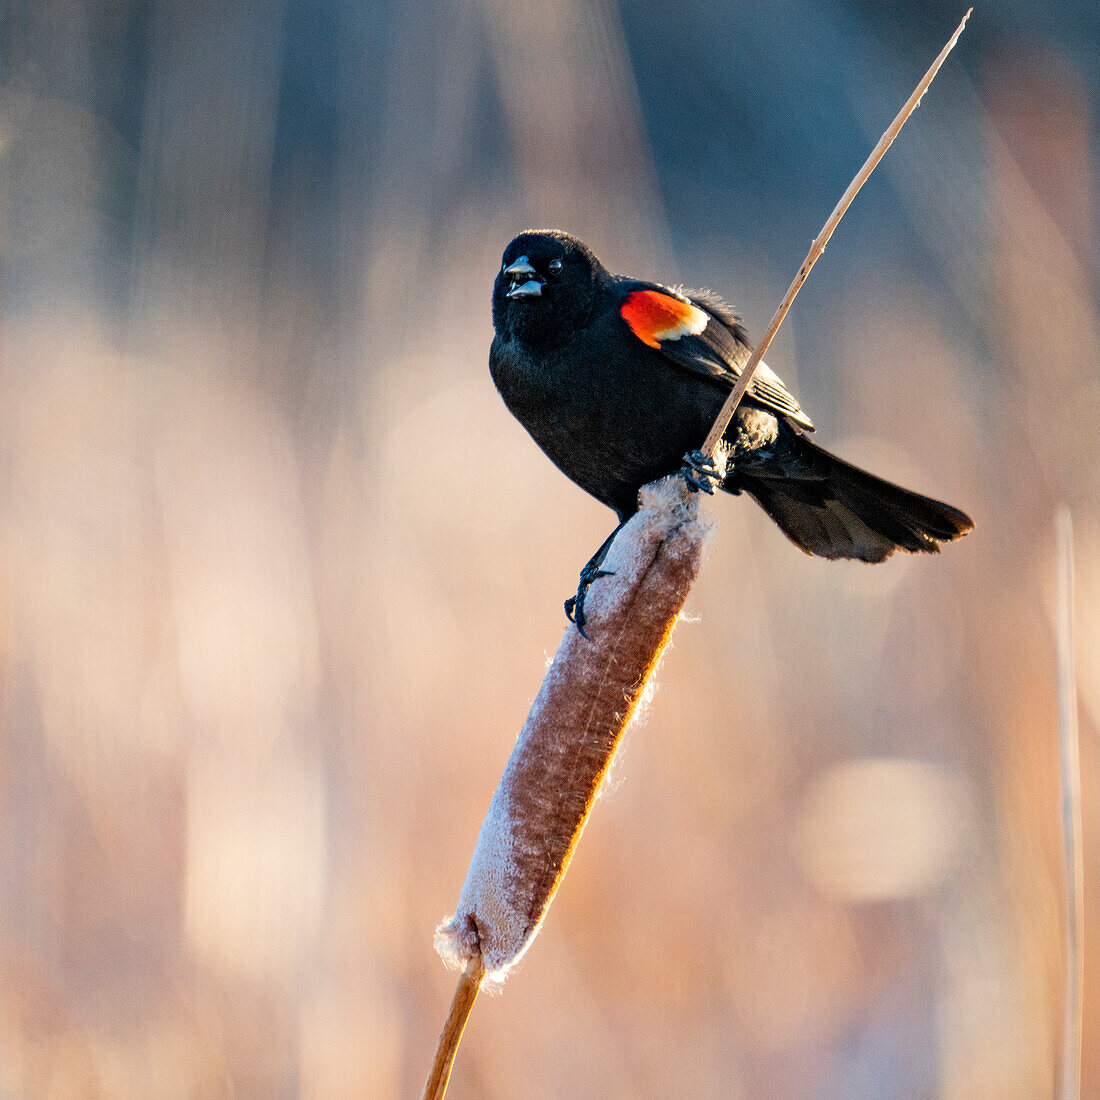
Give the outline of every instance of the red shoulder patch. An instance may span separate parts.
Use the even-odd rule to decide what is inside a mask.
[[[644,343],[658,350],[662,340],[674,340],[686,335],[698,335],[706,328],[710,318],[705,311],[686,301],[656,290],[638,290],[630,293],[621,308],[621,314],[634,334]]]

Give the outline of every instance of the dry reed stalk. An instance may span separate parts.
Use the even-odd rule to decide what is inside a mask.
[[[487,813],[455,914],[436,929],[436,949],[448,965],[464,968],[421,1100],[443,1097],[462,1031],[483,980],[501,983],[532,942],[559,887],[622,736],[652,685],[654,672],[698,571],[707,528],[698,515],[698,499],[677,475],[642,488],[639,511],[617,535],[603,567],[611,572],[590,590],[586,607],[593,643],[569,626],[514,748]],[[819,235],[708,436],[704,449],[723,464],[717,445],[762,356],[841,217],[917,104],[965,26],[970,10],[849,187]]]
[[[1072,519],[1069,508],[1062,505],[1056,517],[1057,551],[1057,604],[1056,611],[1059,717],[1059,746],[1066,901],[1066,980],[1063,1019],[1062,1051],[1059,1095],[1062,1100],[1076,1100],[1080,1095],[1082,1020],[1084,898],[1079,746],[1074,635],[1074,576]]]
[[[702,447],[704,453],[714,456],[733,415],[749,385],[757,366],[761,362],[794,300],[834,231],[858,192],[870,176],[910,116],[914,112],[925,92],[960,36],[973,9],[969,8],[950,38],[849,185],[823,227],[772,317],[762,339],[757,343],[738,380],[722,407]]]
[[[592,588],[586,608],[595,645],[569,625],[514,748],[486,816],[455,914],[437,929],[436,949],[452,967],[480,956],[488,979],[499,984],[532,942],[563,877],[623,733],[644,700],[658,662],[700,567],[707,526],[699,517],[699,502],[677,475],[643,488],[641,509],[619,533],[603,566],[611,572]]]

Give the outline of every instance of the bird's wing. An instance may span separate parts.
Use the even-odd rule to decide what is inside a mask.
[[[676,365],[732,388],[751,352],[744,330],[735,314],[717,297],[706,292],[685,293],[665,287],[643,284],[627,284],[618,312],[635,338],[660,352]],[[806,430],[813,431],[814,425],[782,381],[764,362],[759,362],[747,391],[754,401]]]

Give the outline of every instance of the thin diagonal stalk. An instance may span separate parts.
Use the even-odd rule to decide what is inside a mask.
[[[716,419],[701,449],[708,455],[714,454],[734,413],[750,383],[754,372],[769,347],[794,300],[838,224],[858,192],[870,176],[905,123],[919,104],[925,92],[960,36],[973,9],[967,12],[952,36],[928,70],[844,193],[816,239],[768,325],[763,337],[756,346]]]

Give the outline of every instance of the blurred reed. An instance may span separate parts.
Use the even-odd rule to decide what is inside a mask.
[[[1064,854],[1065,907],[1065,986],[1059,1090],[1059,1096],[1065,1100],[1075,1100],[1081,1093],[1082,998],[1084,966],[1084,866],[1081,848],[1082,836],[1081,786],[1074,631],[1075,586],[1074,582],[1072,514],[1068,508],[1061,507],[1056,515],[1056,623],[1059,728],[1059,765],[1062,796],[1062,823]]]

